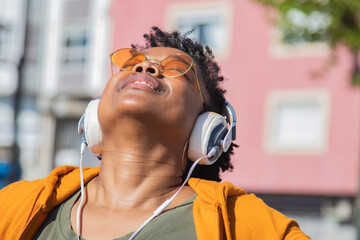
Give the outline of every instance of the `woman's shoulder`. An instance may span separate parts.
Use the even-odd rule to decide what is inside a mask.
[[[243,239],[311,239],[300,230],[296,221],[287,217],[278,211],[270,207],[260,198],[253,194],[249,194],[245,191],[229,182],[216,183],[216,182],[198,179],[192,179],[189,184],[198,194],[196,207],[194,216],[205,216],[205,208],[206,210],[206,216],[210,216],[208,212],[216,212],[222,216],[221,218],[224,222],[225,232],[228,231],[228,234],[239,236],[248,236]],[[216,221],[217,215],[214,215],[213,221]]]
[[[28,223],[31,228],[33,227],[32,223],[39,225],[46,215],[52,208],[66,199],[74,192],[79,189],[80,183],[80,172],[78,168],[73,166],[62,166],[55,169],[45,178],[31,181],[27,181],[25,180],[13,183],[0,190],[0,211],[1,215],[0,234],[0,239],[18,239],[21,234],[27,229]],[[85,183],[98,174],[99,169],[84,169],[84,177]],[[29,230],[30,231],[34,231],[34,228]]]
[[[7,186],[0,190],[0,206],[3,207],[8,203],[15,207],[16,203],[23,204],[26,202],[32,202],[33,204],[36,202],[40,202],[44,204],[50,200],[57,201],[57,198],[62,198],[62,194],[66,196],[68,191],[72,192],[79,188],[80,182],[79,173],[79,169],[74,166],[60,166],[62,167],[55,168],[47,177],[40,179],[30,181],[26,180],[19,181],[11,184]],[[84,171],[85,182],[92,178],[98,174],[99,170],[98,168],[91,169],[87,167]]]

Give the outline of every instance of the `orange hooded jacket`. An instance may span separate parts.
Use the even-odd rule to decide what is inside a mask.
[[[248,195],[241,189],[234,186],[230,183],[220,183],[193,178],[189,180],[189,184],[198,195],[194,201],[193,212],[196,231],[198,239],[203,240],[228,239],[264,239],[268,240],[275,239],[284,239],[288,240],[299,239],[310,239],[299,228],[296,222],[269,207],[253,194]],[[5,240],[24,239],[31,239],[37,231],[48,214],[54,207],[65,200],[80,188],[79,169],[73,166],[62,166],[52,171],[48,177],[33,181],[20,181],[6,187],[0,191],[0,239]],[[84,179],[86,183],[99,174],[100,168],[84,168]]]

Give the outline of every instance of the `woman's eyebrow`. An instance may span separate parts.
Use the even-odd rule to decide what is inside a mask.
[[[195,73],[197,72],[193,69],[192,65],[193,66],[196,67],[196,65],[193,61],[191,57],[189,56],[191,58],[192,62],[190,64],[182,58],[181,57],[177,57],[177,58],[183,60],[181,61],[190,65],[188,66],[190,66],[192,71]],[[175,54],[174,56],[176,56]]]
[[[191,66],[196,64],[193,63],[193,61],[189,64],[189,62],[188,62],[182,58],[177,55],[171,55],[169,56],[168,56],[161,60],[160,62],[164,61],[166,58],[171,57],[176,57],[176,59],[181,61],[181,62],[185,63]]]

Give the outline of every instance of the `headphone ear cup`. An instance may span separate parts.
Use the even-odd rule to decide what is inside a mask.
[[[86,141],[92,153],[97,154],[101,154],[102,152],[102,135],[100,127],[98,120],[97,109],[98,111],[98,106],[100,99],[96,99],[91,101],[90,101],[85,111],[84,118],[84,133]]]
[[[227,131],[227,123],[225,118],[219,114],[212,112],[207,112],[200,114],[196,121],[189,140],[188,156],[191,161],[195,161],[200,158],[207,155],[210,150],[214,147],[217,146],[218,151],[214,156],[209,159],[205,158],[200,161],[199,164],[206,165],[210,165],[214,163],[222,153],[222,148],[218,145],[220,145],[220,141]]]

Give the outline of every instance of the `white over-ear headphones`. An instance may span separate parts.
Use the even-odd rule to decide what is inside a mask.
[[[188,157],[190,160],[195,161],[200,158],[207,155],[213,148],[216,152],[212,157],[202,159],[198,164],[211,165],[220,157],[223,152],[227,152],[232,142],[236,137],[236,115],[234,110],[228,101],[225,100],[226,106],[225,117],[215,112],[205,112],[198,116],[193,129],[189,140]],[[78,131],[80,135],[84,134],[85,140],[91,151],[95,154],[102,154],[102,135],[97,115],[98,106],[100,99],[96,99],[91,101],[90,101],[84,113],[79,122]]]

